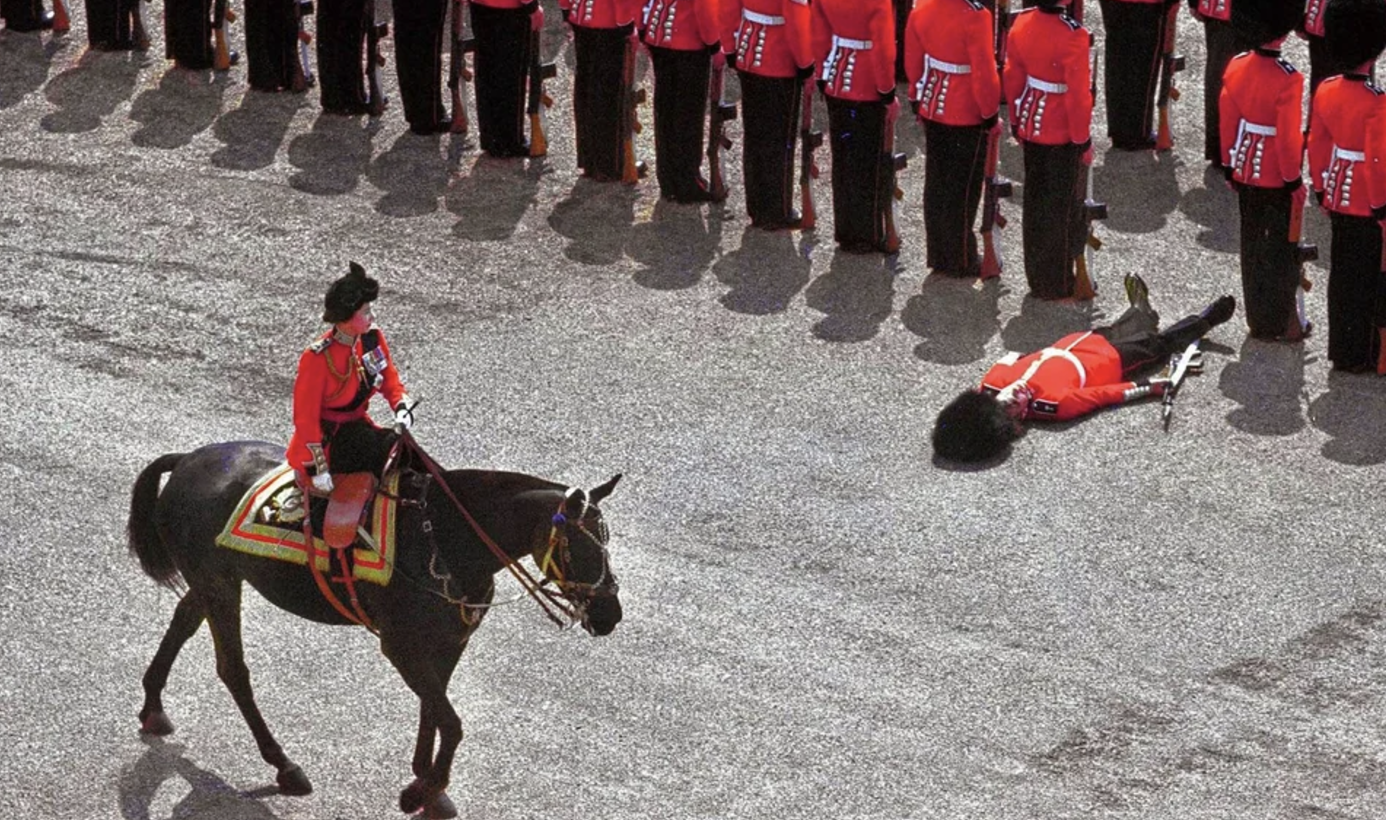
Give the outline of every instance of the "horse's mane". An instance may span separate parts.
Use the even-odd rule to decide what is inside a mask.
[[[532,475],[517,472],[469,469],[457,469],[444,472],[448,483],[458,491],[464,494],[490,494],[511,495],[534,490],[553,490],[562,492],[568,489],[565,485]]]

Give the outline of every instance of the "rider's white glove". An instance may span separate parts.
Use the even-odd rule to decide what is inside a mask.
[[[412,409],[403,401],[396,410],[394,416],[396,428],[399,431],[409,430],[412,426],[414,420]]]
[[[314,475],[311,480],[315,489],[322,493],[327,494],[333,492],[334,484],[330,473],[325,472],[321,472]]]

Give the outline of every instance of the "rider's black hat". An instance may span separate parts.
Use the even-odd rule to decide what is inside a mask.
[[[379,284],[375,279],[368,276],[361,265],[353,261],[350,265],[349,273],[336,280],[329,288],[326,294],[323,321],[334,324],[348,320],[365,304],[377,299],[379,292]]]

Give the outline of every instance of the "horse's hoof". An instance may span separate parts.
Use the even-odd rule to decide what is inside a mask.
[[[424,817],[428,820],[449,820],[458,816],[458,812],[454,803],[445,792],[440,792],[424,810]]]
[[[418,812],[427,804],[431,805],[433,798],[442,793],[420,778],[416,778],[401,792],[399,804],[401,811],[406,814],[414,814]]]
[[[157,736],[166,736],[172,734],[175,730],[173,724],[163,711],[152,711],[144,717],[140,730],[141,734]]]
[[[296,764],[291,764],[278,773],[277,782],[281,794],[289,796],[303,796],[312,793],[312,785],[301,768]]]

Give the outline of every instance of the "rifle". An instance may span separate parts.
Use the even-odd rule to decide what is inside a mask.
[[[1296,310],[1290,326],[1287,330],[1286,337],[1293,340],[1302,339],[1308,324],[1304,302],[1304,296],[1312,287],[1312,283],[1302,269],[1304,264],[1318,259],[1318,250],[1316,244],[1303,242],[1303,222],[1304,200],[1298,196],[1292,197],[1288,236],[1288,241],[1295,246],[1296,264],[1299,270],[1299,281],[1296,287]],[[1302,156],[1308,152],[1306,143]],[[1306,194],[1308,189],[1301,188]]]
[[[385,64],[385,59],[381,51],[381,40],[389,34],[388,22],[377,22],[375,16],[375,1],[371,0],[366,5],[365,13],[368,26],[367,31],[366,75],[368,86],[367,112],[371,118],[378,118],[383,114],[387,101],[383,92],[379,75],[379,68]]]
[[[1202,354],[1199,348],[1200,340],[1195,340],[1188,345],[1185,350],[1172,356],[1168,369],[1171,373],[1162,398],[1162,425],[1167,432],[1172,418],[1175,396],[1186,375],[1191,372],[1196,373],[1201,372],[1203,367]]]
[[[709,112],[708,141],[706,154],[709,162],[709,186],[714,201],[720,202],[725,200],[728,195],[721,152],[732,147],[733,143],[725,131],[725,123],[737,118],[737,108],[735,104],[723,102],[723,94],[725,65],[715,65],[711,68],[709,87]]]
[[[552,107],[553,99],[544,91],[543,84],[546,79],[551,79],[557,76],[556,63],[542,63],[540,31],[531,28],[530,39],[530,54],[528,111],[530,122],[530,147],[529,156],[534,157],[544,157],[547,153],[547,141],[544,126],[544,116],[548,108]]]
[[[822,132],[813,130],[813,116],[814,82],[812,77],[807,77],[803,82],[800,140],[801,144],[800,171],[801,213],[800,229],[805,230],[813,230],[816,225],[816,212],[812,189],[812,181],[820,176],[820,171],[814,159],[814,151],[823,144],[824,136]]]
[[[889,175],[889,185],[890,195],[882,214],[884,241],[882,249],[887,253],[897,253],[901,245],[896,223],[896,213],[897,203],[903,199],[903,192],[898,183],[898,173],[907,167],[907,155],[894,151],[895,125],[887,114],[883,130],[883,147],[882,160],[885,172]]]
[[[1075,277],[1074,298],[1081,300],[1091,300],[1096,296],[1097,288],[1088,259],[1088,254],[1101,248],[1102,243],[1095,233],[1094,221],[1106,219],[1108,215],[1106,204],[1093,200],[1093,182],[1090,166],[1080,162],[1080,179],[1085,195],[1083,206],[1083,219],[1087,226],[1087,235],[1083,251],[1075,261]],[[1095,107],[1097,96],[1097,83],[1100,53],[1094,46],[1094,35],[1089,32],[1089,45],[1093,52],[1090,85],[1092,103]],[[1074,0],[1073,7],[1074,19],[1082,24],[1083,0]]]
[[[998,122],[988,135],[982,217],[980,231],[983,241],[983,255],[981,266],[980,278],[985,279],[999,276],[1002,271],[1003,265],[996,247],[996,229],[1005,227],[1007,220],[1000,211],[1000,198],[1010,198],[1013,192],[1012,182],[998,173],[1002,129],[999,124],[999,119],[1007,109],[1004,86],[997,114]],[[1008,27],[1010,23],[1009,0],[996,0],[994,11],[994,51],[998,72],[1004,69]]]
[[[622,120],[622,183],[634,184],[648,172],[644,162],[638,162],[635,158],[634,136],[643,130],[638,115],[638,106],[646,102],[646,93],[644,88],[634,89],[635,73],[638,42],[634,33],[625,39],[620,101],[623,113]]]
[[[449,87],[451,91],[452,103],[452,118],[451,133],[465,134],[469,130],[469,126],[462,89],[463,83],[471,82],[474,74],[466,64],[466,54],[475,51],[476,45],[475,39],[465,37],[465,19],[466,0],[455,0],[452,6],[453,13]]]
[[[313,0],[294,0],[296,9],[297,35],[299,55],[291,71],[290,87],[293,92],[304,92],[316,82],[312,72],[308,46],[312,39],[312,34],[305,29],[305,18],[314,12]]]
[[[1156,145],[1156,151],[1170,150],[1174,145],[1169,118],[1169,102],[1178,100],[1180,96],[1179,90],[1174,84],[1174,74],[1185,69],[1185,57],[1174,53],[1177,30],[1178,0],[1171,0],[1165,26],[1161,57],[1159,90],[1157,95],[1158,127]]]
[[[70,18],[65,3],[61,0],[53,0],[53,17],[51,30],[56,34],[67,33],[71,29]]]
[[[213,23],[214,45],[213,66],[214,70],[221,71],[229,70],[232,65],[226,34],[226,24],[235,21],[236,15],[225,0],[216,0],[214,7],[214,18]]]

